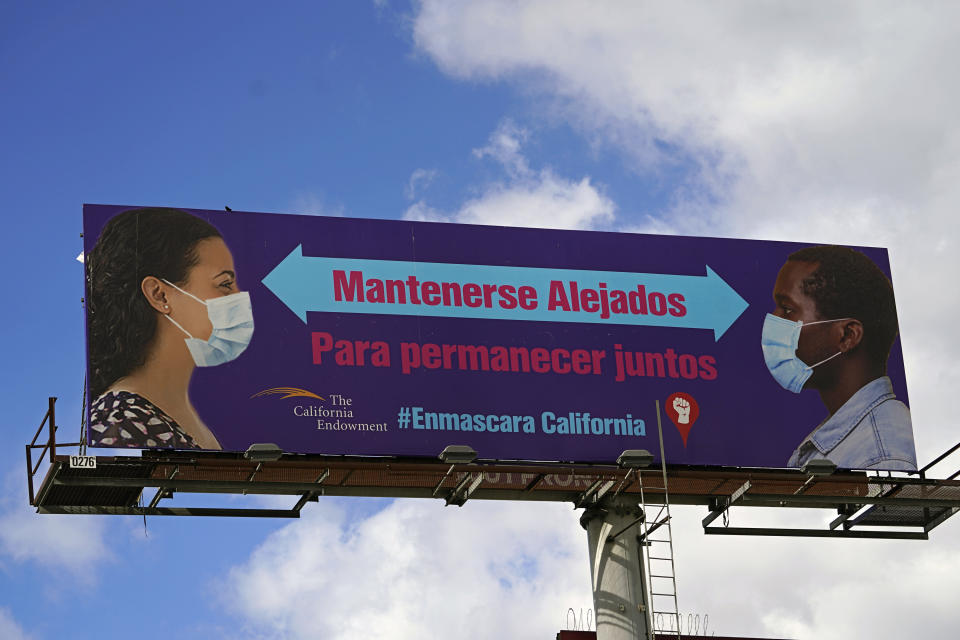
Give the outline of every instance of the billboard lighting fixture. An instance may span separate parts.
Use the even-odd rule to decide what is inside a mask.
[[[273,443],[254,443],[248,448],[244,454],[244,458],[252,461],[259,462],[275,461],[281,458],[285,452],[277,445]]]
[[[803,472],[811,476],[826,476],[831,475],[837,470],[837,465],[829,459],[823,458],[817,458],[809,461],[802,468]]]
[[[632,450],[625,450],[617,459],[618,467],[631,469],[644,468],[648,467],[653,463],[654,457],[650,452],[644,449],[636,449]]]
[[[473,462],[479,455],[472,447],[464,445],[448,445],[439,455],[440,460],[446,463],[452,464]]]

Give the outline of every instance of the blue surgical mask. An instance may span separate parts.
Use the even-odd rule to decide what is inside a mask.
[[[163,281],[187,296],[206,306],[208,317],[212,326],[212,333],[206,341],[194,337],[169,315],[164,316],[187,335],[186,345],[196,365],[200,367],[216,366],[236,359],[247,347],[252,337],[254,327],[251,302],[248,292],[240,292],[224,296],[203,300],[165,280]]]
[[[814,368],[840,355],[841,351],[813,365],[808,365],[796,356],[801,330],[806,326],[847,320],[850,318],[844,318],[806,323],[799,321],[791,321],[768,313],[764,322],[761,339],[762,350],[767,367],[774,379],[784,388],[798,394],[812,374]]]

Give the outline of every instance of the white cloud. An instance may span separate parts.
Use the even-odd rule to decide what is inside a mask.
[[[592,3],[559,0],[447,2],[422,0],[413,21],[415,45],[446,72],[460,79],[514,82],[554,119],[559,114],[597,145],[624,153],[641,173],[681,164],[694,168],[676,189],[670,207],[640,220],[628,219],[620,202],[619,226],[628,229],[889,246],[897,290],[920,459],[928,459],[956,440],[950,397],[960,380],[960,349],[949,322],[960,310],[951,275],[960,268],[954,210],[960,200],[960,89],[945,61],[958,58],[957,7],[863,2],[838,4]],[[323,499],[303,520],[274,534],[225,580],[226,597],[256,631],[284,637],[543,637],[562,627],[568,605],[578,610],[590,601],[585,536],[568,506],[470,502],[460,511],[431,502],[399,501],[373,516],[353,521]],[[681,611],[709,615],[711,632],[786,637],[953,637],[960,562],[952,551],[960,540],[960,524],[950,520],[926,542],[716,537],[704,538],[698,522],[705,510],[677,508],[674,525]],[[530,133],[506,119],[474,157],[499,163],[506,177],[484,186],[453,211],[438,210],[421,197],[432,176],[414,173],[408,186],[408,219],[580,228],[612,225],[615,205],[591,177],[567,178],[554,167],[537,168],[523,150]],[[833,514],[746,510],[734,512],[735,525],[824,526]]]
[[[548,170],[543,170],[535,179],[521,183],[491,185],[481,197],[467,201],[455,215],[456,221],[466,223],[559,228],[590,228],[612,219],[614,206],[587,177],[574,182],[558,177]]]
[[[839,540],[726,536],[703,536],[699,522],[707,510],[687,507],[673,509],[680,611],[709,615],[711,630],[723,635],[840,640],[847,638],[891,638],[920,635],[933,638],[954,638],[956,578],[960,562],[955,550],[960,538],[960,527],[951,522],[931,533],[931,541]],[[835,514],[824,512],[763,513],[757,509],[745,509],[731,513],[731,526],[779,525],[823,528]]]
[[[0,501],[0,554],[18,562],[33,562],[50,569],[71,572],[81,583],[96,580],[95,570],[98,564],[110,557],[104,540],[107,518],[100,516],[92,516],[38,514],[28,503],[21,474],[10,473],[4,479]]]
[[[17,622],[11,613],[7,608],[0,607],[0,638],[4,638],[4,640],[30,640],[31,636],[27,634]]]
[[[898,3],[848,2],[841,7],[750,2],[735,5],[704,2],[679,4],[624,1],[599,4],[575,0],[451,2],[423,1],[414,24],[415,43],[443,69],[459,77],[474,79],[511,79],[539,86],[542,93],[567,105],[567,118],[594,132],[607,132],[626,148],[663,159],[653,143],[666,142],[704,165],[726,164],[740,176],[749,173],[762,179],[773,176],[782,181],[785,166],[841,189],[892,182],[894,187],[928,179],[941,151],[956,150],[957,139],[941,138],[944,123],[956,127],[958,90],[941,61],[956,58],[960,45],[953,36],[958,8],[938,6],[936,10]],[[904,152],[917,164],[904,164]]]
[[[478,158],[491,157],[500,163],[512,177],[528,177],[532,173],[525,158],[522,153],[522,146],[528,137],[528,132],[509,119],[502,122],[490,137],[487,145],[473,150],[473,155]]]
[[[960,381],[960,345],[952,321],[960,312],[953,275],[960,270],[958,206],[960,202],[960,86],[948,61],[960,58],[960,39],[955,37],[960,5],[863,1],[838,4],[742,2],[738,3],[592,2],[561,0],[446,2],[422,0],[413,22],[414,44],[448,74],[461,80],[511,83],[530,97],[533,113],[568,122],[598,147],[624,155],[638,173],[655,173],[666,167],[692,167],[665,209],[641,220],[629,220],[630,203],[619,202],[618,225],[633,230],[882,246],[890,247],[919,457],[926,461],[957,441],[952,405],[945,402]],[[947,551],[959,536],[952,520],[928,543],[758,539],[688,539],[682,548],[694,549],[684,583],[694,583],[689,602],[707,605],[716,632],[771,634],[783,637],[954,637],[951,597],[960,585],[956,560]],[[510,145],[492,145],[490,155],[509,165]],[[725,614],[750,628],[719,625]],[[775,514],[784,523],[793,517]]]
[[[325,197],[321,194],[313,192],[303,192],[296,195],[292,201],[290,210],[292,213],[309,215],[332,216],[338,217],[344,215],[343,205],[330,204]]]
[[[562,625],[568,607],[581,607],[590,600],[589,568],[585,563],[586,537],[569,505],[470,502],[461,509],[444,507],[440,501],[400,500],[371,516],[351,520],[334,501],[323,499],[304,513],[303,519],[272,534],[245,563],[234,568],[222,585],[224,600],[244,615],[253,635],[269,631],[279,637],[341,639],[387,637],[400,640],[429,637],[474,638],[505,637],[551,637]]]
[[[694,168],[676,189],[669,207],[641,220],[629,220],[630,203],[619,203],[618,224],[631,230],[889,246],[913,397],[921,458],[929,459],[955,441],[951,411],[935,399],[949,393],[960,351],[951,320],[960,313],[960,301],[943,293],[954,290],[953,274],[960,270],[960,219],[954,213],[960,201],[960,87],[946,61],[960,58],[960,40],[954,36],[960,5],[861,1],[832,5],[813,3],[592,3],[575,0],[444,2],[423,0],[413,22],[414,43],[443,70],[460,79],[510,82],[539,98],[532,106],[555,119],[559,115],[597,143],[626,154],[645,173],[681,162]],[[483,152],[510,166],[511,145],[494,143]],[[470,202],[451,218],[461,222],[486,208]]]
[[[420,192],[428,188],[438,174],[437,170],[433,169],[425,169],[419,168],[414,170],[409,179],[405,190],[405,194],[407,198],[412,200],[416,198]]]
[[[496,161],[507,174],[506,180],[483,185],[478,196],[468,199],[453,213],[446,213],[429,206],[423,199],[413,203],[404,214],[405,220],[444,221],[474,224],[574,229],[593,228],[611,222],[614,216],[615,205],[588,176],[578,179],[569,179],[559,176],[549,167],[538,170],[532,169],[522,152],[522,146],[529,133],[508,120],[504,122],[494,131],[486,145],[472,152],[479,159],[490,158]]]
[[[519,183],[489,185],[479,197],[468,200],[456,211],[451,214],[444,213],[431,207],[421,200],[408,207],[404,215],[406,220],[445,221],[474,224],[573,229],[591,228],[613,219],[614,204],[600,192],[590,179],[585,177],[578,181],[571,181],[558,177],[548,170],[544,170],[533,179]]]
[[[227,604],[242,616],[249,637],[352,639],[366,637],[414,638],[442,636],[469,639],[495,637],[550,637],[573,621],[566,612],[572,607],[578,616],[591,607],[586,535],[569,505],[471,501],[463,509],[444,508],[439,501],[413,500],[396,501],[380,512],[359,519],[348,516],[334,500],[323,499],[298,521],[274,533],[244,563],[237,566],[215,588]],[[954,578],[960,570],[960,558],[952,551],[960,541],[960,528],[947,526],[933,533],[934,542],[762,538],[704,536],[698,521],[707,513],[704,507],[673,507],[679,603],[685,626],[690,615],[708,616],[710,631],[717,634],[842,640],[853,637],[901,637],[921,627],[929,638],[951,638],[955,615]],[[786,514],[744,508],[730,514],[734,526],[765,525],[823,527],[833,514],[798,509]]]
[[[589,3],[571,0],[440,2],[424,0],[414,23],[414,40],[443,70],[466,79],[503,79],[534,87],[582,131],[626,151],[647,170],[680,157],[698,166],[693,178],[675,193],[675,206],[661,213],[684,232],[892,245],[896,253],[925,255],[930,247],[941,261],[958,229],[952,213],[960,192],[960,87],[943,61],[958,58],[960,46],[953,27],[960,15],[957,5],[906,5],[902,3],[852,2],[841,5],[762,3]],[[931,248],[929,228],[948,241]]]
[[[96,579],[94,571],[97,565],[110,556],[104,541],[106,518],[101,516],[55,515],[38,515],[30,505],[10,505],[0,515],[0,552],[19,562],[32,561],[50,569],[67,570],[83,581]]]

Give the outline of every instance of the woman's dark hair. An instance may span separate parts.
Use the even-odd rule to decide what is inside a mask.
[[[179,285],[187,281],[189,269],[197,263],[196,246],[203,239],[222,236],[218,230],[207,221],[180,210],[164,208],[140,208],[120,213],[108,221],[94,247],[85,258],[87,290],[88,354],[90,373],[90,395],[96,399],[117,380],[143,365],[156,332],[157,314],[141,292],[141,283],[146,276],[155,276]]]
[[[894,296],[891,282],[875,263],[861,252],[843,246],[814,246],[802,249],[791,254],[788,259],[818,264],[816,270],[802,282],[803,292],[814,300],[820,316],[825,319],[854,318],[860,321],[864,327],[863,344],[865,351],[875,363],[885,369],[887,358],[898,331],[898,326]]]

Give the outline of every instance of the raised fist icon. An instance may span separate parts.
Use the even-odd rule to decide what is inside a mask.
[[[678,413],[678,424],[688,424],[690,419],[690,408],[691,406],[689,401],[681,397],[674,397],[672,404],[673,409]]]

